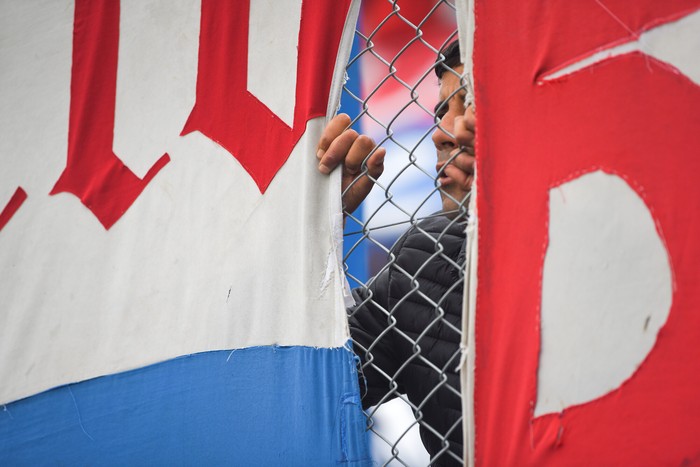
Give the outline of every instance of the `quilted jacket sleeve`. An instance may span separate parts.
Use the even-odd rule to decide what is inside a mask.
[[[392,276],[391,260],[386,268],[371,280],[367,287],[356,288],[352,291],[356,305],[348,311],[350,330],[354,343],[355,353],[361,358],[362,370],[360,377],[360,387],[364,409],[380,403],[385,402],[404,392],[400,386],[392,389],[392,380],[403,361],[396,354],[396,346],[394,345],[393,318],[389,313],[393,305],[390,301],[389,293]],[[392,249],[391,257],[395,258],[399,253],[407,235],[403,236]]]

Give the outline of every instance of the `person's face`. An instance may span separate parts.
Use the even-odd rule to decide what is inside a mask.
[[[440,102],[436,108],[436,115],[440,120],[439,126],[434,131],[432,138],[437,151],[437,163],[436,168],[440,185],[440,193],[442,200],[443,212],[453,212],[466,209],[465,202],[473,181],[473,146],[468,148],[470,154],[464,151],[460,152],[460,145],[455,138],[455,118],[464,116],[466,110],[465,105],[466,91],[461,87],[460,78],[464,66],[460,65],[454,68],[454,72],[448,70],[443,73],[440,82],[439,96]],[[459,161],[454,160],[454,156],[459,154]]]

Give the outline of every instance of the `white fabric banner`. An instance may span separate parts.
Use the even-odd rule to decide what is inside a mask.
[[[170,159],[109,229],[75,195],[65,192],[49,195],[66,166],[69,138],[71,112],[74,26],[74,1],[55,1],[3,2],[0,23],[0,166],[0,213],[5,209],[6,224],[0,229],[0,403],[13,401],[59,385],[126,370],[195,352],[273,344],[337,347],[347,342],[343,279],[336,252],[341,223],[338,177],[324,177],[316,170],[316,146],[325,118],[314,117],[263,194],[241,163],[229,151],[199,131],[180,136],[196,100],[202,4],[198,1],[121,0],[113,152],[140,179],[166,152]],[[359,4],[352,1],[342,34],[328,108],[334,113]],[[265,64],[271,79],[257,82],[258,89],[278,77],[297,76],[296,59]],[[291,8],[289,29],[299,31],[301,0],[271,4],[278,13]],[[28,196],[9,216],[10,200],[19,186]],[[251,29],[265,18],[251,10]],[[270,144],[262,139],[246,142],[256,148]],[[294,94],[281,107],[294,109]],[[262,51],[249,60],[270,60]],[[262,69],[257,62],[248,72]]]

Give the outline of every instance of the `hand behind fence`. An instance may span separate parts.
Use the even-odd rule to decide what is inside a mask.
[[[319,171],[327,175],[338,166],[342,164],[342,177],[341,188],[343,195],[344,211],[351,214],[370,192],[375,181],[382,173],[384,169],[384,158],[387,151],[383,148],[377,147],[374,141],[366,135],[360,135],[354,130],[348,128],[351,122],[350,116],[344,114],[338,114],[330,121],[323,132],[318,146],[317,157],[319,161]]]

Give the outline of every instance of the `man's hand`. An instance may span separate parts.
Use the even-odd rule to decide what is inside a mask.
[[[475,135],[476,117],[472,106],[469,105],[462,116],[456,116],[454,126],[455,138],[458,144],[465,147],[470,155],[474,155],[474,143]]]
[[[386,152],[385,148],[377,148],[373,140],[365,135],[360,135],[355,131],[348,128],[352,120],[345,114],[339,114],[330,121],[324,130],[318,145],[317,156],[319,160],[318,170],[327,175],[338,166],[342,164],[342,177],[341,188],[343,195],[344,210],[350,213],[354,211],[370,192],[376,178],[382,174],[384,168],[383,163]]]
[[[444,166],[443,172],[446,176],[451,178],[462,190],[469,191],[473,181],[475,148],[474,150],[476,118],[472,106],[468,106],[463,115],[455,116],[453,130],[455,140],[458,146],[450,155],[450,162]]]

